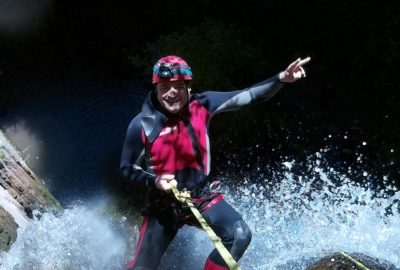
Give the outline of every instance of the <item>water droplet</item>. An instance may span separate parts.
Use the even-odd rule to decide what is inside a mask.
[[[289,162],[283,162],[282,164],[290,170],[291,169],[293,164]]]

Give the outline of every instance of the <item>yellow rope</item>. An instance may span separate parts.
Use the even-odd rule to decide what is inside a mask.
[[[211,228],[198,210],[193,203],[189,192],[181,192],[177,189],[176,185],[173,185],[172,190],[174,195],[176,199],[182,203],[187,204],[194,215],[204,230],[210,238],[223,259],[228,266],[230,270],[241,270],[237,263],[229,252],[222,243],[220,239]]]
[[[344,252],[340,252],[341,255],[350,260],[357,265],[358,268],[359,266],[359,269],[364,270],[371,270],[368,268],[360,262],[353,258],[351,256]]]
[[[230,270],[241,270],[241,269],[230,253],[225,247],[222,243],[220,239],[211,228],[198,210],[194,205],[190,196],[190,192],[180,192],[177,188],[176,184],[172,186],[173,193],[176,199],[182,203],[187,204],[194,215],[204,230],[208,235],[216,248],[225,262],[228,266]],[[362,270],[370,270],[370,269],[346,253],[341,251],[340,254],[354,263]]]

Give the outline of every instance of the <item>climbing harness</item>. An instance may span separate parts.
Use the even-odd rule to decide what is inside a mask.
[[[235,260],[230,253],[225,247],[222,243],[220,238],[219,238],[208,224],[199,211],[194,205],[189,191],[183,190],[185,191],[180,192],[177,188],[176,184],[172,186],[172,190],[175,197],[178,201],[188,206],[204,230],[210,238],[223,259],[228,266],[230,270],[241,270],[241,269]]]
[[[368,268],[360,262],[355,259],[346,253],[344,252],[340,252],[340,254],[344,257],[348,259],[357,265],[357,267],[361,270],[371,270]]]
[[[222,185],[221,181],[217,180],[215,180],[211,182],[209,186],[210,191],[213,192],[217,192],[221,190]]]

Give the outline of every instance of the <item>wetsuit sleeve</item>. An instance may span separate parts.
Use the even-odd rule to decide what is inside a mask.
[[[278,75],[277,75],[270,78],[260,82],[247,88],[243,90],[234,91],[228,92],[219,92],[211,91],[205,92],[199,95],[199,101],[214,115],[221,112],[237,110],[243,107],[253,105],[265,101],[269,99],[273,96],[281,89],[284,84],[279,81]]]
[[[138,186],[146,187],[147,186],[155,186],[155,175],[152,174],[142,169],[141,164],[143,160],[145,153],[145,148],[144,143],[142,137],[142,128],[139,117],[135,117],[131,122],[128,128],[123,146],[120,165],[120,169],[122,174],[127,181],[132,183]]]

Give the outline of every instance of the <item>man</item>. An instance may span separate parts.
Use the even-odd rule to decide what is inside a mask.
[[[143,104],[142,111],[130,122],[123,148],[120,168],[125,178],[137,186],[148,187],[148,206],[143,213],[144,217],[134,258],[128,265],[128,269],[143,270],[156,269],[163,254],[181,226],[185,224],[201,227],[190,211],[175,200],[171,194],[172,185],[176,184],[179,190],[185,189],[190,191],[193,201],[207,222],[236,260],[241,258],[250,242],[251,234],[249,227],[241,217],[223,198],[223,194],[212,192],[207,183],[210,170],[210,153],[207,127],[211,118],[218,113],[237,109],[267,100],[277,93],[284,83],[290,83],[306,76],[303,67],[311,58],[298,59],[289,65],[287,69],[268,79],[246,89],[232,92],[206,92],[198,94],[190,94],[190,83],[192,76],[191,67],[180,57],[171,55],[159,59],[154,66],[152,83],[156,86],[154,91],[150,92]],[[204,270],[224,270],[229,269],[215,249],[209,256],[204,266]]]

